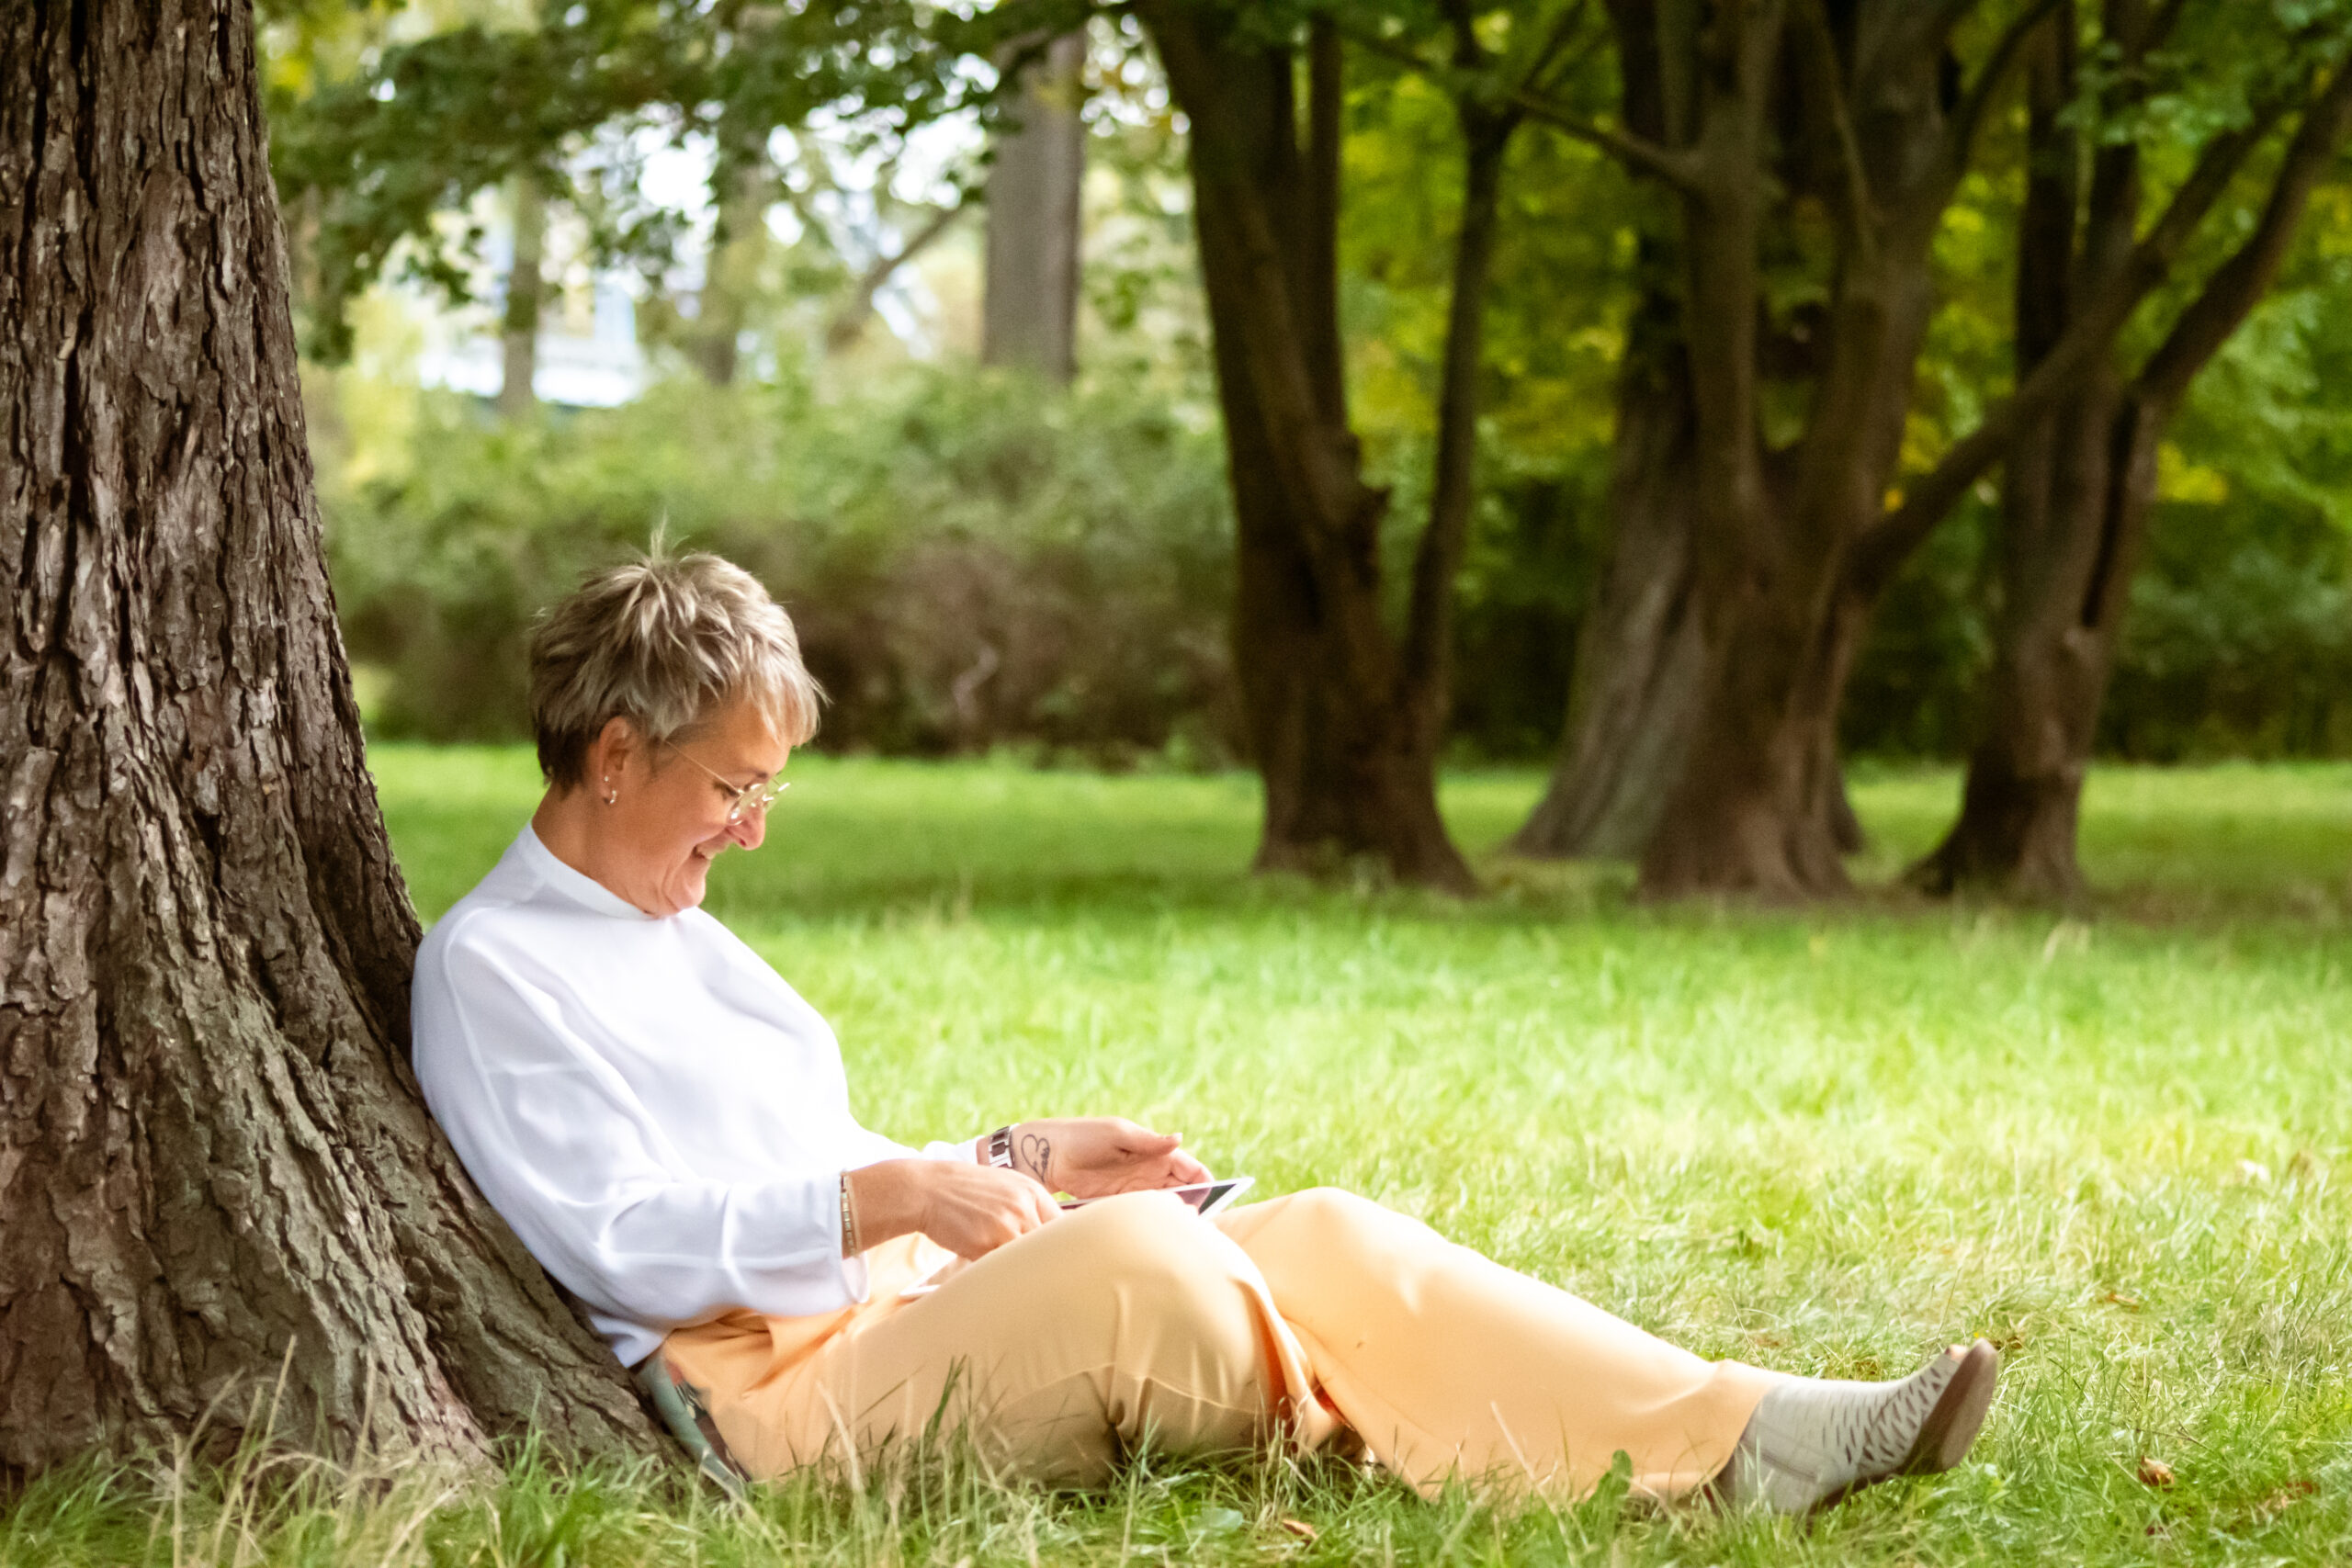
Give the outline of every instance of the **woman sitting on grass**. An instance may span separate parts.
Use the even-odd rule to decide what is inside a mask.
[[[716,856],[759,846],[790,750],[815,732],[819,697],[786,616],[748,574],[709,555],[641,560],[600,574],[543,618],[530,647],[531,705],[547,795],[499,864],[433,929],[417,959],[413,1060],[430,1105],[481,1188],[553,1276],[591,1306],[596,1325],[686,1439],[758,1478],[955,1428],[1009,1473],[1093,1483],[1146,1439],[1176,1450],[1345,1447],[1429,1489],[1453,1475],[1574,1497],[1626,1453],[1636,1490],[1804,1513],[1885,1476],[1946,1470],[1969,1450],[1993,1396],[1998,1360],[1984,1342],[1939,1354],[1910,1379],[1876,1384],[1812,1380],[1703,1359],[1356,1195],[1310,1190],[1204,1218],[1159,1190],[1207,1176],[1175,1139],[1114,1117],[1031,1121],[917,1152],[862,1128],[852,1116],[837,1042],[821,1016],[700,906]],[[906,1288],[956,1258],[973,1260],[924,1294]],[[1063,1211],[1054,1193],[1116,1199]]]

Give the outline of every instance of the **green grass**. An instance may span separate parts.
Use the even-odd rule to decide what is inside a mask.
[[[1322,1181],[1356,1189],[1703,1352],[1837,1376],[1905,1371],[1935,1344],[1982,1332],[2010,1358],[2003,1397],[1973,1462],[1949,1476],[1868,1492],[1812,1528],[1644,1509],[1606,1495],[1575,1509],[1495,1511],[1465,1495],[1432,1506],[1331,1466],[1142,1464],[1112,1496],[1062,1498],[990,1485],[951,1464],[851,1492],[809,1482],[771,1489],[751,1512],[719,1510],[670,1476],[562,1474],[526,1461],[500,1483],[319,1470],[260,1504],[226,1472],[59,1476],[0,1514],[0,1562],[2305,1562],[2352,1556],[2352,767],[2102,772],[2086,802],[2086,863],[2102,895],[2090,919],[1868,893],[1837,908],[1794,912],[1634,904],[1623,870],[1483,864],[1498,892],[1472,906],[1379,887],[1245,879],[1256,797],[1248,777],[1132,777],[799,760],[763,852],[721,863],[711,905],[835,1021],[862,1119],[905,1140],[965,1134],[1018,1115],[1115,1110],[1183,1131],[1197,1152],[1275,1190]],[[511,839],[537,793],[526,754],[381,748],[373,759],[402,862],[428,918],[463,892]],[[1861,774],[1855,801],[1874,840],[1857,871],[1876,885],[1932,841],[1954,802],[1951,773]],[[1499,772],[1453,780],[1445,806],[1464,843],[1482,851],[1514,827],[1540,780]],[[2143,1456],[2174,1467],[2167,1489],[2137,1478]]]

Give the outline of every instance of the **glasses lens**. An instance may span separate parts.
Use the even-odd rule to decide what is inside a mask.
[[[747,816],[754,814],[764,816],[784,791],[789,787],[789,783],[779,782],[762,786],[754,786],[742,792],[737,798],[728,816],[729,825],[739,825]]]

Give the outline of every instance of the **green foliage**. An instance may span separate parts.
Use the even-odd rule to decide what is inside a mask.
[[[2111,752],[2168,760],[2187,756],[2340,755],[2352,749],[2352,417],[2340,396],[2352,367],[2352,195],[2337,189],[2321,206],[2296,278],[2242,330],[2203,378],[2177,429],[2169,496],[2154,525],[2149,559],[2137,580],[2114,690],[2102,716],[2102,741]]]
[[[1467,755],[1518,759],[1543,755],[1557,741],[1577,637],[1603,548],[1616,362],[1623,346],[1633,257],[1657,207],[1598,152],[1533,127],[1513,140],[1501,203],[1502,221],[1486,311],[1486,355],[1477,459],[1478,491],[1464,566],[1456,583],[1455,748]],[[1442,243],[1459,224],[1461,137],[1454,108],[1435,82],[1370,52],[1356,59],[1344,154],[1341,265],[1352,412],[1374,477],[1392,489],[1386,541],[1393,589],[1409,584],[1409,555],[1428,515],[1452,257]]]
[[[811,666],[831,693],[825,745],[932,753],[1018,743],[1116,762],[1170,750],[1190,761],[1224,756],[1227,674],[1222,628],[1230,544],[1216,439],[1166,403],[1110,387],[1062,399],[1016,378],[911,369],[834,400],[792,386],[718,390],[680,379],[624,408],[501,425],[461,399],[431,398],[401,458],[384,474],[327,498],[329,551],[352,653],[378,685],[369,694],[378,732],[440,739],[513,737],[525,729],[523,647],[531,617],[587,571],[665,530],[673,544],[717,549],[762,576],[795,615]]]
[[[471,278],[466,197],[521,167],[560,179],[598,255],[658,259],[678,224],[632,194],[629,159],[694,136],[740,151],[747,129],[849,114],[839,145],[806,139],[775,188],[804,217],[804,238],[770,254],[756,319],[782,386],[710,403],[667,387],[642,408],[500,433],[456,400],[437,405],[410,452],[355,483],[324,460],[338,576],[356,645],[390,682],[375,711],[386,733],[482,737],[514,732],[518,630],[540,602],[668,513],[680,533],[753,557],[798,605],[836,695],[835,743],[925,752],[1013,742],[1120,759],[1166,745],[1200,758],[1230,751],[1217,449],[1200,431],[1209,356],[1192,259],[1181,138],[1131,19],[1097,27],[1085,359],[1112,391],[1062,412],[945,367],[820,397],[799,384],[800,347],[865,263],[809,218],[860,146],[889,158],[900,129],[983,97],[970,52],[990,37],[915,0],[882,7],[437,3],[401,10],[286,0],[270,6],[276,157],[325,306],[394,255],[456,289]],[[2334,703],[2345,679],[2352,442],[2326,391],[2352,376],[2346,197],[2323,190],[2288,288],[2208,375],[2177,434],[2165,502],[2129,624],[2102,744],[2132,756],[2339,753],[2352,743]],[[1615,373],[1637,274],[1671,289],[1673,225],[1665,201],[1583,142],[1532,123],[1512,141],[1490,298],[1476,502],[1458,592],[1454,742],[1461,756],[1533,758],[1552,746],[1606,535]],[[1374,478],[1388,486],[1392,588],[1424,520],[1462,152],[1444,15],[1414,0],[1351,11],[1340,266],[1353,415]],[[1909,564],[1857,671],[1841,729],[1863,754],[1954,756],[1966,748],[1996,615],[1983,501],[1968,502]],[[2087,130],[2142,140],[2154,209],[2204,138],[2341,34],[2344,0],[2267,0],[2256,6],[2188,6],[2181,32],[2102,117],[2095,98],[2077,110]],[[1996,118],[1938,241],[1941,296],[1905,448],[1905,469],[1924,468],[2007,387],[2021,108]],[[1566,7],[1532,1],[1473,10],[1497,82],[1523,68]],[[2268,154],[2256,159],[2137,336],[2144,342],[2250,220]],[[1605,120],[1612,97],[1609,50],[1571,28],[1560,101]],[[1775,252],[1777,321],[1785,329],[1817,291],[1803,232]],[[989,12],[987,28],[1070,19],[1060,0],[1027,0]],[[1025,463],[1012,448],[1075,470],[1002,488],[968,476]],[[2009,11],[1993,6],[1961,38],[1973,60]],[[1288,4],[1253,12],[1266,28],[1293,30],[1306,13]],[[2231,28],[2251,41],[2216,71],[2201,67]],[[2095,61],[2086,92],[2119,84]],[[644,319],[676,308],[657,289]],[[868,367],[819,369],[823,385]]]
[[[362,51],[326,50],[335,70],[301,68],[334,39],[300,7],[281,28],[278,54],[298,63],[269,71],[272,169],[287,209],[300,214],[311,352],[334,361],[351,350],[346,305],[400,256],[405,276],[432,284],[454,302],[468,300],[483,234],[462,216],[477,193],[527,173],[589,220],[593,254],[603,264],[630,262],[657,271],[671,259],[682,217],[646,199],[637,178],[649,146],[706,138],[720,152],[713,175],[720,189],[749,151],[822,113],[900,136],[912,125],[989,101],[989,87],[960,70],[967,57],[999,36],[1000,23],[978,24],[920,0],[814,0],[784,7],[735,0],[539,0],[520,17],[464,15],[419,37],[390,37]]]

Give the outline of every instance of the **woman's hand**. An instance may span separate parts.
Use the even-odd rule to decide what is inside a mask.
[[[1051,1118],[1020,1123],[1012,1130],[1014,1168],[1046,1188],[1084,1198],[1193,1184],[1210,1179],[1206,1167],[1182,1150],[1180,1135],[1156,1133],[1121,1117]]]
[[[867,1247],[917,1231],[966,1258],[977,1258],[1061,1215],[1049,1191],[1027,1175],[992,1167],[925,1159],[901,1159],[882,1162],[849,1172],[848,1181],[858,1216],[861,1244]]]

